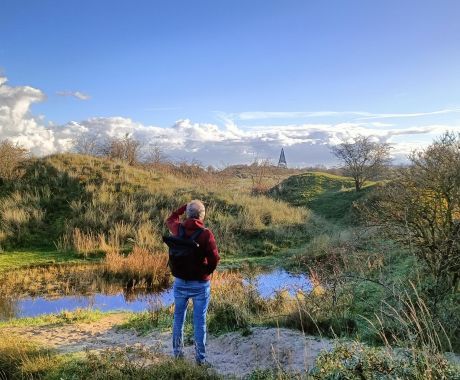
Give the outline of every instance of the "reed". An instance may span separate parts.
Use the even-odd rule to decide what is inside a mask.
[[[163,288],[169,286],[170,282],[170,273],[167,265],[168,259],[167,254],[155,253],[141,247],[135,246],[130,254],[125,255],[115,252],[109,252],[106,256],[103,265],[104,276],[120,278],[127,282],[129,287],[139,286],[144,283],[146,287],[158,288]]]
[[[72,238],[71,238],[74,248],[77,253],[81,254],[85,257],[92,253],[96,253],[100,247],[100,243],[101,239],[99,235],[91,231],[87,232],[83,232],[78,228],[74,228],[72,232]],[[62,238],[62,241],[65,241],[65,238]]]

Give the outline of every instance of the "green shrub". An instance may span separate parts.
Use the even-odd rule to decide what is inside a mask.
[[[315,368],[310,371],[311,378],[319,380],[334,379],[360,380],[365,379],[389,379],[426,380],[444,379],[448,380],[460,379],[460,368],[450,363],[440,355],[428,355],[424,352],[410,351],[393,351],[382,349],[370,348],[358,343],[338,344],[331,352],[322,352],[317,359]]]
[[[247,310],[240,305],[223,301],[224,302],[219,302],[213,306],[210,312],[208,324],[208,331],[214,334],[242,329],[244,331],[248,331],[250,324],[250,316]]]

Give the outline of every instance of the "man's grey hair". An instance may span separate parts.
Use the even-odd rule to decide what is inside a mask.
[[[187,218],[191,218],[203,220],[205,216],[205,207],[203,204],[200,200],[193,200],[187,204],[186,212],[186,216]]]

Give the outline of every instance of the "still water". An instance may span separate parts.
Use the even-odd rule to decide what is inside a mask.
[[[121,291],[108,294],[103,291],[80,295],[44,296],[13,298],[15,297],[0,298],[0,320],[6,320],[11,318],[36,316],[42,314],[57,313],[63,310],[71,311],[80,308],[90,308],[105,311],[130,311],[137,312],[160,306],[170,306],[173,302],[172,288],[157,292],[127,292]],[[308,277],[304,275],[296,275],[279,269],[273,271],[256,274],[250,278],[246,277],[242,282],[246,285],[254,286],[262,298],[270,298],[280,291],[288,291],[292,296],[298,292],[309,292],[312,288]]]

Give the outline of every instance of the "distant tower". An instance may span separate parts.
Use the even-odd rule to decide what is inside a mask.
[[[287,168],[287,163],[285,157],[284,150],[282,147],[281,151],[278,164],[278,167]]]

